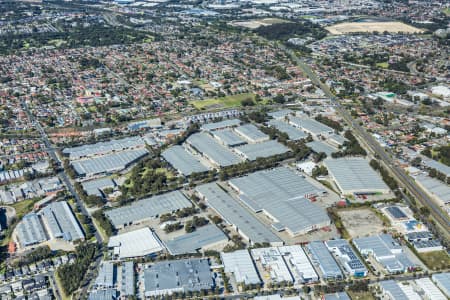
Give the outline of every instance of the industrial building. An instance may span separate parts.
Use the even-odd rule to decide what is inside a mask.
[[[104,178],[95,179],[90,181],[85,181],[81,183],[82,186],[87,195],[94,195],[100,197],[105,197],[103,190],[109,188],[115,188],[116,184],[114,180],[106,177]]]
[[[104,261],[100,266],[98,274],[94,285],[97,289],[110,288],[115,288],[117,283],[117,268],[113,262],[111,261]]]
[[[330,220],[325,210],[305,198],[313,197],[324,193],[324,191],[317,188],[300,176],[294,171],[285,167],[280,167],[273,169],[256,172],[242,177],[233,179],[229,181],[230,186],[239,193],[240,200],[255,213],[260,212],[264,212],[273,222],[272,227],[278,231],[286,230],[290,234],[294,236],[303,234],[330,225]]]
[[[430,195],[443,206],[449,204],[450,204],[450,186],[437,179],[424,175],[415,176],[415,180],[418,184],[421,187]]]
[[[237,201],[215,183],[209,183],[195,187],[196,191],[201,197],[205,199],[208,205],[215,211],[216,211],[225,222],[233,226],[238,233],[251,244],[260,243],[268,243],[272,245],[281,245],[282,243],[281,239],[262,223]]]
[[[360,194],[372,194],[379,193],[386,194],[390,191],[387,185],[383,181],[378,173],[371,168],[367,160],[363,158],[353,157],[343,157],[345,158],[333,159],[325,159],[324,163],[340,191],[343,195]]]
[[[269,136],[259,130],[255,125],[251,124],[245,124],[234,129],[236,133],[237,133],[244,138],[250,143],[260,143],[269,140]]]
[[[144,282],[145,296],[148,297],[171,294],[175,292],[182,292],[208,290],[214,288],[215,284],[210,269],[209,261],[206,259],[184,259],[180,260],[175,260],[158,262],[144,270]]]
[[[291,125],[286,122],[277,119],[273,119],[268,122],[268,125],[282,132],[287,134],[289,138],[289,140],[297,141],[298,140],[305,139],[308,135],[302,131],[298,128]]]
[[[243,145],[247,143],[247,142],[234,131],[233,130],[228,128],[229,129],[217,130],[212,132],[213,136],[222,144],[225,146],[229,147],[233,147]]]
[[[290,151],[290,149],[282,144],[274,140],[265,141],[260,143],[248,144],[234,148],[234,151],[244,158],[251,161],[255,160],[258,158],[264,158],[273,156],[283,154]]]
[[[103,289],[101,290],[94,290],[89,293],[88,300],[115,300],[119,299],[117,293],[118,292],[114,289]]]
[[[315,137],[320,137],[318,136],[326,137],[331,135],[334,133],[334,129],[323,124],[313,119],[312,119],[305,117],[289,117],[289,124],[298,128]]]
[[[270,112],[269,111],[268,116],[272,117],[272,118],[277,120],[281,119],[285,119],[288,116],[294,113],[295,112],[289,109],[283,109],[281,110]]]
[[[314,266],[318,267],[322,274],[323,279],[330,280],[343,279],[344,277],[341,270],[331,254],[328,249],[323,242],[319,241],[313,241],[307,245],[306,249],[311,256],[312,260]]]
[[[251,250],[252,257],[261,264],[264,271],[267,275],[271,282],[279,283],[280,282],[289,282],[293,283],[294,281],[288,268],[281,254],[276,247],[271,247],[267,248],[256,248]],[[263,273],[263,278],[265,277]]]
[[[105,215],[110,219],[114,227],[118,229],[147,220],[158,217],[163,214],[177,211],[184,208],[191,207],[192,203],[179,191],[171,192],[147,198],[134,202],[130,205],[105,211]]]
[[[108,244],[108,248],[112,248],[114,257],[121,259],[133,258],[136,257],[151,256],[159,253],[164,249],[156,235],[147,227],[114,236],[110,237]]]
[[[367,275],[367,270],[365,266],[353,250],[349,243],[343,239],[337,239],[335,240],[330,240],[325,242],[325,246],[326,245],[330,252],[334,253],[337,257],[337,261],[343,266],[347,273],[351,276],[359,277],[363,277]]]
[[[415,264],[409,259],[403,251],[402,246],[392,238],[392,236],[388,234],[382,234],[373,236],[358,238],[353,240],[353,243],[360,253],[365,256],[372,255],[389,273],[406,272],[407,270],[415,268]]]
[[[301,246],[297,245],[293,245],[291,246],[286,246],[278,247],[278,251],[280,252],[284,259],[294,279],[294,284],[302,284],[316,282],[320,280],[310,261],[308,257]]]
[[[17,226],[17,236],[19,244],[23,247],[29,246],[43,242],[47,240],[47,237],[43,226],[39,217],[36,213],[30,213],[25,215]]]
[[[92,177],[96,175],[106,174],[111,174],[125,169],[132,164],[149,153],[145,148],[141,148],[143,149],[128,150],[105,155],[81,160],[73,161],[71,163],[76,173],[81,177]]]
[[[184,234],[178,237],[174,238],[170,240],[164,241],[166,247],[171,255],[178,255],[190,253],[197,253],[199,250],[202,251],[215,247],[219,247],[221,248],[227,244],[228,238],[218,227],[213,224],[209,224],[198,228],[193,232]]]
[[[213,131],[222,129],[235,127],[240,125],[241,121],[238,119],[228,119],[218,122],[203,124],[201,128],[202,130],[207,131]]]
[[[424,295],[424,299],[429,300],[444,300],[448,299],[439,289],[432,281],[430,278],[424,277],[426,278],[422,278],[414,280],[414,281],[416,285]]]
[[[224,167],[236,164],[242,161],[240,158],[229,149],[222,145],[207,133],[203,132],[201,133],[193,134],[185,141],[199,153],[207,159],[213,164],[218,167]]]
[[[434,274],[432,275],[432,279],[433,281],[440,290],[449,298],[450,298],[450,272],[446,272],[448,273],[444,273]]]
[[[224,266],[224,271],[227,273],[233,274],[235,279],[237,283],[242,283],[246,285],[250,285],[252,284],[257,285],[261,284],[261,281],[251,257],[247,249],[242,250],[238,250],[233,252],[226,253],[221,251],[221,259]]]
[[[205,166],[191,153],[181,146],[175,145],[162,152],[161,156],[175,169],[181,174],[187,176],[191,175],[192,173],[196,173],[207,172],[209,169]]]
[[[351,299],[346,292],[338,292],[336,293],[328,294],[324,295],[324,300],[351,300]]]
[[[74,215],[70,207],[67,202],[63,201],[54,202],[43,208],[41,212],[43,223],[47,230],[48,235],[50,239],[62,239],[66,241],[74,241],[82,239],[85,237],[82,229],[80,225]]]
[[[331,157],[332,154],[338,151],[338,149],[324,142],[320,141],[313,141],[306,143],[306,145],[311,148],[313,152],[318,153],[324,153],[328,156],[326,157]]]
[[[400,283],[393,280],[386,280],[388,281],[383,281],[379,283],[379,285],[381,289],[383,295],[389,299],[396,300],[420,300],[422,299],[413,289],[411,285],[405,285]]]
[[[75,160],[83,158],[104,155],[109,153],[118,152],[130,149],[142,148],[146,145],[144,141],[141,137],[137,136],[135,137],[126,137],[126,138],[86,145],[70,148],[66,148],[62,150],[63,154],[69,157],[70,160]]]
[[[127,261],[122,264],[121,269],[120,291],[120,295],[126,297],[135,295],[135,281],[134,266],[134,262],[132,261]]]

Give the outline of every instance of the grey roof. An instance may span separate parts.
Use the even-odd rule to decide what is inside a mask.
[[[268,242],[266,243],[281,242],[281,240],[269,229],[228,194],[215,183],[210,183],[195,187],[196,191],[206,198],[208,205],[212,207],[227,223],[232,224],[237,227],[238,231],[244,235],[254,243],[261,243]]]
[[[324,243],[320,241],[313,241],[306,246],[311,255],[315,265],[318,265],[325,279],[330,278],[338,278],[343,276],[341,270],[331,254],[330,253]]]
[[[338,186],[342,193],[365,192],[383,192],[389,190],[387,186],[376,171],[372,169],[366,159],[353,157],[351,158],[343,157],[345,158],[333,159],[327,159],[323,161],[325,165],[334,178]]]
[[[23,246],[27,246],[39,243],[47,240],[47,238],[42,224],[39,217],[36,213],[29,213],[23,217],[21,221],[17,226],[17,232],[20,244]]]
[[[316,135],[326,134],[330,134],[334,132],[334,129],[313,119],[302,117],[293,117],[289,116],[289,122],[293,125],[297,127],[301,128],[307,132]]]
[[[165,241],[165,245],[169,252],[173,255],[177,255],[189,253],[196,253],[200,249],[207,246],[224,241],[228,240],[227,236],[218,228],[214,224],[210,224],[205,226],[198,228],[193,232],[184,234],[181,236]]]
[[[270,120],[267,125],[274,127],[278,130],[287,134],[288,135],[290,140],[298,140],[303,139],[307,137],[307,134],[302,131],[296,127],[293,126],[283,121],[279,120]]]
[[[338,151],[338,149],[324,142],[320,141],[314,141],[306,143],[307,146],[311,148],[314,152],[319,153],[323,152],[324,153],[329,157],[331,156],[331,154]]]
[[[242,122],[238,119],[228,119],[222,121],[213,123],[209,123],[202,125],[201,129],[204,130],[211,131],[224,128],[237,126]]]
[[[72,164],[77,174],[82,175],[93,175],[97,174],[106,173],[116,172],[126,168],[132,163],[144,156],[148,154],[148,151],[144,148],[141,149],[131,150],[119,152],[98,157],[83,160],[73,161]]]
[[[351,299],[346,292],[336,292],[338,293],[326,294],[325,295],[324,300],[351,300]]]
[[[90,292],[88,298],[88,300],[114,300],[118,299],[117,295],[117,291],[114,289],[108,289],[104,290],[95,290]]]
[[[431,239],[433,240],[428,240],[414,241],[412,242],[413,246],[417,249],[427,248],[442,247],[442,245],[439,240]]]
[[[116,282],[116,268],[113,262],[109,261],[106,261],[101,264],[97,277],[95,281],[95,285],[98,287],[103,287],[108,288],[113,287]]]
[[[206,133],[199,133],[190,136],[187,140],[192,146],[219,166],[229,166],[241,162],[241,159],[230,150],[224,146],[220,145],[216,140]]]
[[[194,258],[190,259],[177,260],[158,262],[144,270],[144,278],[145,292],[160,291],[175,289],[181,289],[184,291],[199,291],[203,289],[209,289],[213,287],[214,283],[210,269],[209,263],[207,259],[197,259]]]
[[[63,201],[51,203],[42,210],[43,217],[48,225],[51,236],[55,238],[62,238],[67,241],[74,241],[80,239],[84,239],[84,234],[78,222],[69,206],[67,202]]]
[[[134,265],[133,261],[127,261],[122,264],[121,273],[121,286],[120,291],[121,295],[128,296],[134,295],[135,293],[135,284],[134,269]]]
[[[329,222],[328,214],[321,208],[315,204],[304,198],[309,195],[322,193],[324,191],[315,187],[294,171],[285,167],[281,167],[273,169],[256,172],[246,176],[230,180],[230,184],[239,190],[240,194],[240,199],[250,208],[256,212],[263,210],[279,221],[272,224],[278,230],[289,229],[291,233],[295,234],[311,230],[314,226]]]
[[[389,294],[392,300],[406,300],[410,299],[408,297],[403,291],[396,281],[392,280],[386,280],[388,281],[383,281],[379,283],[384,292]]]
[[[254,125],[252,124],[246,124],[235,128],[235,131],[242,136],[250,141],[256,141],[262,139],[268,139],[269,137]]]
[[[238,250],[233,252],[226,253],[222,252],[221,256],[224,267],[225,272],[231,273],[235,276],[236,282],[240,283],[242,282],[246,284],[257,284],[262,283],[260,279],[252,259],[247,249],[242,250]]]
[[[163,158],[177,170],[182,174],[187,176],[193,173],[197,173],[204,172],[208,171],[208,168],[202,164],[200,162],[197,158],[184,148],[178,145],[176,145],[166,150],[161,154]]]
[[[89,181],[85,181],[81,183],[82,186],[85,191],[88,195],[95,195],[100,197],[104,197],[101,191],[106,188],[113,188],[117,185],[116,184],[114,180],[110,178],[98,178],[100,179],[96,179]]]
[[[290,115],[293,111],[289,109],[284,109],[283,110],[273,111],[275,112],[270,112],[267,114],[275,119],[278,119],[283,118],[288,115]]]
[[[450,272],[448,272],[446,273],[434,274],[432,275],[432,279],[438,286],[441,290],[441,291],[445,293],[447,297],[450,297]]]
[[[347,139],[341,135],[337,134],[333,134],[329,136],[328,139],[334,141],[338,144],[342,145],[347,141],[349,140]]]
[[[216,139],[220,140],[224,145],[233,147],[234,146],[241,145],[246,143],[246,141],[237,134],[231,129],[224,129],[222,130],[217,130],[212,133]]]
[[[86,157],[88,156],[105,154],[111,152],[121,151],[126,149],[133,148],[139,146],[144,146],[145,144],[144,140],[141,137],[137,136],[135,137],[129,137],[121,139],[102,142],[70,148],[63,149],[63,154],[69,155],[70,159],[77,159],[81,157]]]
[[[450,166],[448,166],[444,164],[429,158],[425,157],[422,158],[422,162],[426,167],[431,168],[433,168],[444,174],[448,177],[450,176]]]
[[[408,216],[397,206],[390,206],[386,208],[387,212],[394,218],[399,219],[405,218]]]
[[[415,178],[416,182],[417,181],[424,187],[428,190],[428,192],[434,195],[438,198],[445,203],[450,203],[450,186],[444,183],[437,179],[424,175],[420,175]]]
[[[343,239],[338,239],[334,240],[330,240],[325,242],[326,246],[337,254],[339,260],[348,272],[353,273],[366,273],[367,271],[366,267],[353,250],[349,243]]]
[[[172,212],[184,208],[192,206],[192,203],[179,191],[175,191],[163,194],[140,200],[135,202],[130,205],[106,211],[105,213],[109,218],[115,227],[119,227],[131,223],[151,218],[154,218],[162,214]]]
[[[242,153],[247,159],[251,160],[255,160],[260,157],[268,157],[285,153],[291,150],[282,144],[274,140],[270,140],[264,142],[253,144],[249,144],[241,146],[235,148],[238,153]]]

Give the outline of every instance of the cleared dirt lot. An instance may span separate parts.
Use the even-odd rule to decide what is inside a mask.
[[[245,21],[234,21],[229,23],[231,24],[229,25],[242,27],[250,29],[256,29],[262,26],[269,26],[274,24],[283,23],[288,23],[289,21],[281,19],[275,18],[266,18],[264,19],[253,20]]]
[[[343,224],[349,234],[353,238],[366,236],[374,234],[380,233],[384,228],[382,221],[378,217],[378,216],[369,209],[364,208],[362,209],[341,210],[337,212],[341,219]]]
[[[327,27],[326,28],[331,34],[340,35],[349,33],[362,32],[382,32],[386,31],[392,33],[402,32],[407,33],[421,33],[424,31],[415,27],[399,22],[346,22]]]

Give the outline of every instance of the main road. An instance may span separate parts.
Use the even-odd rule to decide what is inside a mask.
[[[316,74],[314,72],[308,65],[298,58],[294,52],[280,44],[279,47],[280,48],[290,55],[291,59],[295,62],[316,86],[320,87],[327,97],[329,97],[335,106],[337,111],[351,128],[354,133],[370,152],[380,158],[384,165],[401,185],[403,187],[424,206],[429,208],[432,216],[437,223],[441,228],[441,233],[445,236],[447,240],[450,240],[450,222],[448,217],[431,197],[424,192],[396,163],[390,153],[382,147],[380,145],[367,131],[354,120],[348,111],[344,108],[333,94],[327,85],[320,81]]]

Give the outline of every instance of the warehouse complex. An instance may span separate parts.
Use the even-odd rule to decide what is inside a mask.
[[[251,253],[253,257],[261,266],[264,273],[263,278],[265,277],[268,281],[276,283],[281,282],[289,282],[293,283],[293,279],[289,270],[281,254],[276,247],[271,247],[269,248],[260,248],[252,249]]]
[[[309,259],[304,251],[301,246],[297,245],[288,246],[278,247],[278,251],[280,252],[283,257],[286,264],[290,270],[294,280],[294,284],[301,284],[315,282],[319,281],[319,278],[311,263]]]
[[[371,255],[384,267],[386,271],[390,273],[405,272],[415,268],[416,266],[407,256],[403,251],[402,246],[392,238],[392,236],[388,234],[380,234],[380,235],[358,238],[353,240],[353,243],[359,252],[365,256]]]
[[[387,194],[390,190],[376,171],[372,169],[366,159],[354,157],[350,158],[344,157],[345,158],[333,159],[328,159],[324,160],[324,163],[337,186],[342,194],[346,195],[357,194],[371,194],[380,193]]]
[[[320,241],[314,241],[309,243],[306,248],[310,255],[311,255],[313,264],[320,269],[322,277],[326,280],[332,279],[333,280],[339,279],[343,279],[344,277],[341,270],[339,266],[330,253],[328,249],[324,243]]]
[[[105,196],[103,190],[108,188],[112,188],[116,187],[116,184],[114,180],[106,177],[104,178],[95,179],[90,181],[85,181],[81,183],[82,186],[87,195],[94,195],[99,197],[103,197]]]
[[[245,249],[226,253],[221,251],[221,259],[223,263],[224,267],[224,271],[227,273],[233,274],[237,283],[243,283],[247,285],[254,284],[261,285],[261,281],[249,252]]]
[[[171,255],[178,255],[192,253],[196,253],[200,250],[204,251],[205,250],[215,247],[223,247],[228,241],[228,237],[218,228],[214,224],[210,224],[198,228],[193,232],[184,234],[178,237],[174,238],[170,240],[164,241],[166,247]]]
[[[337,239],[335,240],[330,240],[325,242],[325,244],[329,250],[337,256],[337,259],[344,268],[347,273],[351,276],[359,277],[363,277],[367,275],[367,270],[363,263],[355,253],[350,245],[346,240],[342,239]]]
[[[175,191],[163,194],[140,200],[134,202],[130,205],[106,211],[105,214],[110,220],[114,227],[118,229],[137,223],[160,216],[161,214],[173,212],[187,207],[191,207],[192,203],[179,191]]]
[[[274,140],[265,141],[260,143],[255,144],[248,144],[241,146],[235,148],[235,152],[244,158],[251,161],[256,159],[260,157],[263,158],[283,154],[290,151],[290,149],[282,144]]]
[[[171,294],[175,292],[182,292],[208,290],[213,288],[215,284],[210,270],[209,261],[206,259],[185,259],[181,260],[177,260],[158,262],[144,270],[144,280],[145,296],[147,297]]]
[[[244,138],[250,143],[260,143],[269,140],[269,136],[260,131],[255,125],[251,124],[246,124],[235,128],[234,131]]]
[[[297,127],[293,126],[288,123],[281,120],[273,119],[268,122],[269,126],[287,134],[289,138],[289,139],[294,141],[303,139],[307,137],[308,135]]]
[[[256,172],[240,178],[236,178],[229,181],[230,186],[238,193],[241,201],[254,212],[264,212],[273,222],[272,226],[278,231],[286,230],[293,236],[307,233],[307,232],[330,225],[330,220],[325,210],[310,201],[308,198],[322,194],[326,191],[317,188],[300,176],[294,171],[285,167],[280,167],[275,169]]]
[[[149,229],[149,228],[145,227],[140,229],[128,232],[114,236],[110,237],[108,244],[108,248],[112,248],[114,257],[120,259],[124,259],[138,257],[151,256],[156,254],[160,252],[164,249],[156,235]]]
[[[281,239],[276,236],[272,231],[263,224],[245,208],[222,189],[215,183],[209,183],[196,187],[196,190],[199,195],[207,201],[208,205],[214,209],[221,217],[226,222],[231,225],[233,225],[237,232],[252,244],[257,243],[268,243],[273,245],[282,244]]]
[[[288,120],[289,124],[290,124],[295,127],[299,128],[307,133],[312,135],[314,137],[327,137],[333,134],[334,133],[334,129],[317,121],[316,120],[305,117],[294,117],[290,116]]]
[[[64,201],[50,203],[37,213],[30,213],[22,218],[22,221],[18,224],[16,229],[18,242],[21,247],[31,246],[37,244],[50,240],[59,239],[68,242],[72,242],[77,240],[84,239],[84,233],[74,215],[68,203]]]
[[[208,171],[209,169],[204,165],[191,153],[181,146],[175,145],[162,152],[161,156],[175,169],[181,174],[187,176],[191,175],[193,173],[199,173]]]
[[[219,142],[228,147],[233,147],[242,145],[247,143],[246,141],[233,130],[228,128],[229,129],[217,130],[212,132],[213,135]]]

